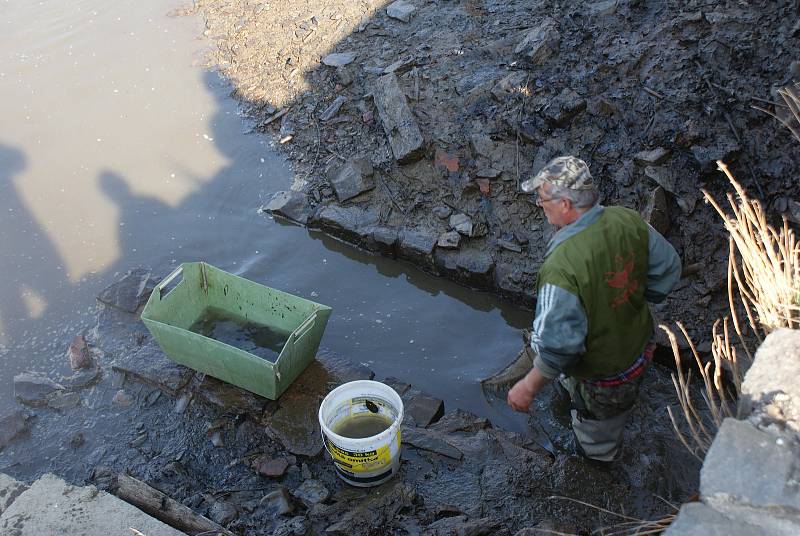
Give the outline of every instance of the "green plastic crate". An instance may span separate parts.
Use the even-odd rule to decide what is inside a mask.
[[[270,399],[277,399],[314,359],[331,311],[330,307],[279,291],[231,274],[200,261],[183,264],[156,286],[140,317],[165,353],[171,360]],[[240,349],[188,330],[210,307],[256,324],[291,333],[274,363]],[[165,289],[180,276],[183,278],[170,290]]]

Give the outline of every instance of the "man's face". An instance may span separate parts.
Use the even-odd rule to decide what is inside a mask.
[[[572,206],[571,202],[567,199],[555,197],[551,194],[552,187],[549,183],[545,183],[537,189],[537,197],[536,204],[542,208],[549,223],[559,228],[569,224],[568,217]]]

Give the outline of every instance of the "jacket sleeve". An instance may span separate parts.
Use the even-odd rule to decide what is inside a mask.
[[[578,297],[565,289],[551,284],[544,284],[540,290],[536,307],[536,315],[533,326],[531,344],[535,353],[534,366],[547,378],[554,378],[580,359],[585,352],[585,340],[588,330],[588,320],[584,309]]]
[[[681,261],[674,247],[657,231],[648,225],[649,240],[648,245],[648,260],[647,283],[645,297],[649,302],[656,303],[663,301],[679,280],[682,270]]]

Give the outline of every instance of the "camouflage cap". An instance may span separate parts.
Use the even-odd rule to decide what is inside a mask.
[[[561,156],[553,159],[540,170],[534,177],[524,181],[521,185],[521,189],[526,193],[532,193],[544,183],[549,183],[564,188],[575,190],[583,190],[592,189],[594,186],[587,164],[582,160],[573,156]]]

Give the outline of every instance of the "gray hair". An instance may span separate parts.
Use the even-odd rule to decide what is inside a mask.
[[[572,204],[575,208],[582,208],[591,207],[598,203],[599,199],[599,192],[595,187],[577,190],[551,184],[549,194],[553,197],[562,198],[570,200]]]

